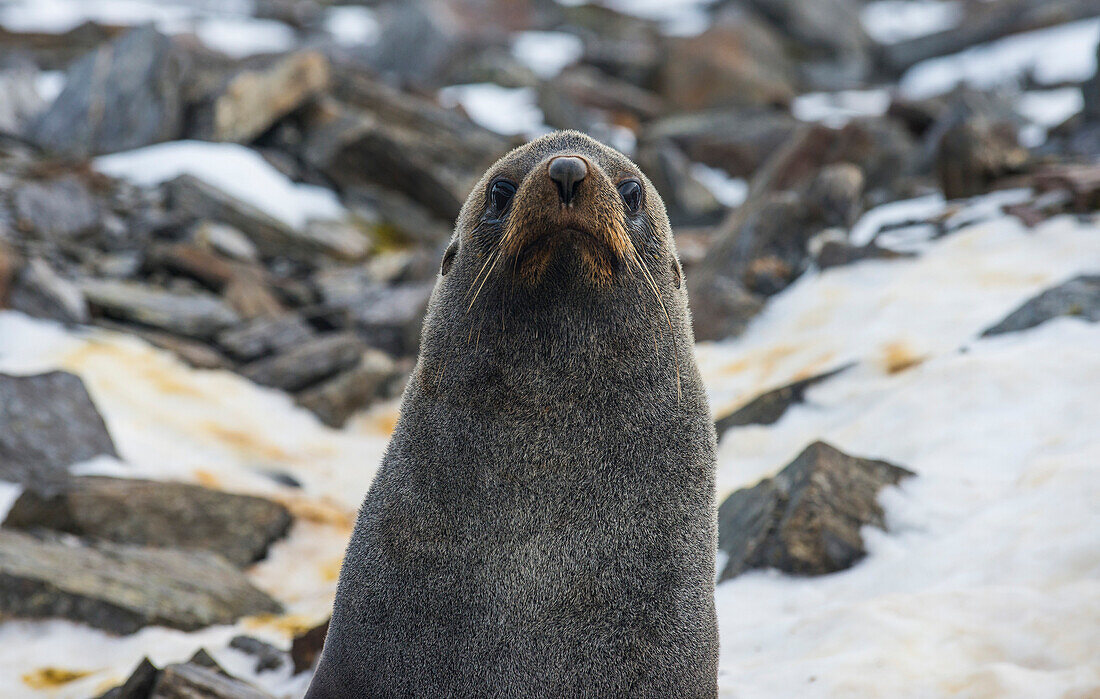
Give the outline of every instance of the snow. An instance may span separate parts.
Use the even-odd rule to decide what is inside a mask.
[[[349,46],[364,46],[372,44],[378,40],[380,33],[380,27],[374,11],[366,7],[348,5],[331,7],[326,10],[324,16],[324,28],[339,44]]]
[[[514,35],[512,49],[513,55],[542,79],[550,79],[556,76],[567,66],[581,57],[583,53],[583,43],[579,37],[565,32],[541,31],[524,31]]]
[[[252,17],[253,3],[249,0],[228,0],[221,2],[168,3],[155,0],[15,0],[0,6],[0,26],[16,32],[64,33],[86,22],[115,26],[135,26],[151,23],[159,30],[168,34],[193,33],[209,47],[236,58],[256,54],[288,51],[296,45],[297,39],[293,30],[280,21]]]
[[[241,58],[256,54],[281,53],[292,50],[297,42],[294,31],[287,25],[275,20],[248,18],[213,18],[200,21],[193,31],[199,39],[209,47],[232,57]]]
[[[461,106],[473,121],[488,129],[504,135],[522,135],[532,138],[552,130],[544,123],[543,113],[537,105],[537,91],[531,87],[507,88],[491,83],[473,83],[445,87],[438,92],[439,102],[447,108]]]
[[[778,471],[811,441],[821,438],[850,453],[892,461],[919,474],[881,496],[890,531],[865,530],[869,557],[847,572],[816,578],[796,578],[769,571],[748,573],[716,588],[720,628],[722,697],[943,696],[1052,697],[1086,693],[1100,684],[1094,649],[1100,644],[1100,450],[1100,403],[1094,399],[1100,383],[1100,325],[1059,318],[1024,332],[979,339],[980,333],[1036,293],[1075,275],[1100,269],[1100,222],[1064,216],[1029,229],[997,211],[1026,192],[1015,190],[948,205],[935,196],[879,207],[860,223],[873,237],[880,222],[941,218],[960,229],[929,243],[918,258],[860,263],[807,274],[778,296],[737,340],[699,344],[697,353],[712,405],[722,415],[764,391],[849,362],[857,365],[808,391],[806,404],[793,407],[773,426],[749,426],[728,431],[720,444],[718,483],[720,497]],[[80,472],[173,479],[277,498],[298,514],[290,536],[247,573],[252,581],[287,604],[287,614],[188,633],[153,627],[123,638],[64,621],[0,622],[0,696],[36,696],[20,678],[32,669],[50,666],[92,673],[54,691],[50,696],[83,698],[120,681],[146,653],[158,664],[186,659],[199,647],[277,696],[299,697],[308,679],[281,672],[252,676],[247,658],[225,646],[233,635],[248,632],[285,648],[294,631],[326,616],[355,510],[381,458],[398,406],[390,402],[358,416],[341,432],[325,428],[283,394],[254,385],[229,372],[196,370],[134,338],[96,330],[77,331],[7,311],[0,314],[0,371],[23,374],[59,368],[80,374],[104,415],[122,458],[99,458],[76,467]],[[265,474],[284,471],[303,483],[301,491],[281,486]],[[18,489],[0,485],[0,505],[12,500]]]
[[[255,207],[295,228],[300,228],[312,219],[341,219],[345,212],[336,195],[326,188],[292,182],[254,151],[240,144],[193,141],[175,141],[100,157],[94,160],[94,167],[104,174],[125,179],[142,186],[152,186],[166,182],[184,174],[192,175],[236,198]]]
[[[1017,99],[1016,110],[1032,123],[1020,131],[1020,142],[1027,147],[1037,147],[1046,140],[1047,132],[1081,110],[1085,104],[1080,87],[1066,87],[1047,90],[1036,90],[1025,92]]]
[[[832,92],[807,93],[796,97],[791,103],[791,112],[794,117],[803,121],[820,122],[835,128],[841,127],[852,118],[864,116],[881,116],[886,113],[891,101],[890,91],[883,89],[871,89],[869,90],[851,90]]]
[[[948,92],[958,85],[965,84],[978,88],[990,88],[1007,85],[1019,85],[1029,72],[1040,85],[1084,81],[1096,71],[1096,46],[1100,36],[1100,17],[1065,24],[1015,35],[970,48],[956,54],[928,59],[913,66],[903,76],[900,83],[901,91],[910,98],[925,98]]]
[[[66,77],[64,71],[42,71],[36,76],[35,83],[35,88],[38,94],[46,104],[50,104],[61,94],[66,82]]]
[[[695,35],[704,31],[709,24],[708,8],[717,0],[599,0],[589,3],[589,0],[557,0],[559,4],[572,6],[587,4],[603,5],[621,13],[654,21],[660,24],[662,31],[668,35]]]
[[[936,193],[921,197],[893,202],[876,207],[864,213],[852,228],[849,236],[853,245],[865,245],[873,240],[883,227],[915,222],[923,222],[943,212],[945,208],[945,201],[941,194]]]
[[[701,163],[692,163],[691,168],[691,175],[708,189],[718,202],[727,207],[734,208],[741,205],[747,199],[749,187],[747,181],[741,178],[733,178],[723,170],[711,167]]]
[[[956,0],[877,0],[864,6],[861,12],[860,18],[866,32],[874,40],[883,44],[890,44],[924,36],[956,27],[963,17],[961,3]]]

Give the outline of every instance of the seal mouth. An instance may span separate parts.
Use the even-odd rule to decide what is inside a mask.
[[[552,229],[541,234],[528,237],[516,250],[516,264],[521,268],[534,267],[539,273],[544,272],[553,258],[560,253],[566,255],[566,250],[575,251],[595,278],[608,279],[620,266],[621,261],[613,246],[606,238],[580,226],[567,226]]]

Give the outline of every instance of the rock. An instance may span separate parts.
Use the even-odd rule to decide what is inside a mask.
[[[159,676],[159,671],[146,656],[134,670],[124,684],[109,690],[96,699],[148,699]]]
[[[218,555],[202,552],[147,548],[106,543],[66,542],[53,537],[40,537],[0,528],[0,612],[15,617],[39,618],[60,617],[83,623],[117,634],[130,634],[148,625],[159,625],[189,631],[217,624],[226,624],[246,615],[281,612],[280,605],[250,584],[239,571]]]
[[[872,42],[863,29],[860,13],[863,4],[857,0],[749,0],[748,5],[765,18],[794,45],[803,61],[802,70],[814,89],[839,89],[852,86],[865,78],[870,66],[870,50]]]
[[[680,149],[668,140],[645,145],[638,150],[633,159],[647,175],[665,203],[672,225],[683,222],[696,223],[716,220],[726,210],[715,198],[713,194],[692,175],[690,162]]]
[[[259,258],[259,253],[255,244],[244,234],[239,230],[231,226],[211,221],[204,221],[198,225],[192,234],[192,238],[195,244],[199,246],[238,261],[247,262],[256,262]]]
[[[29,488],[19,496],[4,522],[4,526],[17,529],[43,528],[122,544],[185,549],[199,549],[219,554],[235,565],[243,567],[263,558],[272,543],[286,534],[292,518],[284,506],[262,498],[233,494],[189,484],[135,479],[88,476],[72,478],[60,491],[45,496]]]
[[[280,669],[288,660],[287,653],[261,640],[248,636],[241,635],[233,638],[229,643],[229,647],[236,649],[255,658],[256,662],[254,670],[257,674],[267,671]]]
[[[0,71],[0,94],[4,94],[4,100],[0,102],[0,131],[15,134],[21,133],[28,120],[47,106],[39,94],[35,84],[37,72],[33,67],[22,66]]]
[[[382,396],[386,386],[394,377],[397,370],[394,362],[384,351],[369,349],[364,352],[359,364],[333,377],[298,394],[295,400],[297,404],[310,410],[325,424],[334,428],[340,428],[353,413],[367,406],[376,398]]]
[[[379,285],[367,288],[361,297],[347,307],[356,332],[367,344],[395,356],[414,355],[417,351],[423,318],[435,282],[418,282],[391,286]]]
[[[763,298],[746,290],[740,283],[726,276],[716,275],[705,279],[695,286],[690,295],[690,300],[695,340],[700,341],[717,340],[740,335],[747,327],[749,323],[764,307]]]
[[[731,494],[719,508],[719,549],[730,556],[718,581],[730,579],[749,569],[770,567],[798,575],[818,575],[849,568],[865,554],[859,528],[866,525],[884,527],[883,512],[876,499],[881,489],[913,474],[906,469],[881,461],[852,457],[822,442],[814,442],[774,478],[766,478],[756,485]]]
[[[805,402],[805,394],[808,389],[844,371],[853,365],[849,364],[827,372],[794,382],[782,387],[761,394],[730,414],[716,420],[715,425],[719,441],[726,431],[732,428],[753,424],[770,425],[778,421],[790,406]]]
[[[754,107],[706,111],[670,117],[656,121],[644,131],[639,146],[649,142],[667,139],[679,146],[689,159],[722,169],[734,177],[750,176],[782,145],[791,139],[798,124],[788,113],[768,108]]]
[[[905,253],[878,246],[874,241],[862,246],[855,246],[843,240],[824,240],[814,255],[814,260],[818,268],[822,270],[850,264],[864,260],[886,260],[913,257],[915,253]]]
[[[238,269],[223,291],[223,296],[226,302],[241,318],[250,319],[279,316],[284,313],[285,309],[274,293],[265,282],[262,271],[255,268]]]
[[[171,273],[187,276],[196,280],[211,289],[220,290],[232,279],[235,273],[235,266],[216,253],[189,243],[175,243],[177,244],[155,246],[150,251],[146,265],[151,269],[165,269]]]
[[[171,352],[187,364],[197,369],[225,369],[230,367],[230,362],[222,355],[206,343],[174,335],[170,333],[101,318],[95,321],[95,325],[112,331],[136,336],[154,346]]]
[[[304,121],[305,137],[300,149],[301,159],[347,191],[366,185],[375,185],[400,192],[425,207],[434,215],[447,221],[453,220],[470,189],[485,168],[509,148],[509,141],[478,126],[457,112],[444,109],[432,102],[397,91],[358,72],[341,71],[336,74],[335,94],[339,101],[329,101],[309,111]]]
[[[257,318],[224,331],[217,336],[216,343],[231,356],[240,361],[248,361],[260,358],[306,342],[314,335],[313,330],[298,316],[291,314],[283,314],[278,316]]]
[[[25,263],[21,255],[17,253],[15,249],[4,240],[2,224],[0,224],[0,308],[9,308],[12,287],[21,270]]]
[[[195,110],[192,137],[203,140],[228,141],[247,143],[259,136],[279,120],[321,94],[329,87],[330,73],[328,60],[318,52],[307,51],[288,55],[267,68],[259,70],[243,70],[227,79],[223,86],[205,99]]]
[[[988,192],[997,180],[1022,171],[1029,158],[1027,150],[1018,144],[1016,129],[1013,125],[993,122],[981,116],[960,121],[944,133],[939,142],[936,153],[936,174],[945,197],[949,199],[968,197]]]
[[[150,699],[194,699],[200,697],[208,699],[272,699],[270,695],[241,680],[224,675],[214,670],[190,663],[168,665],[160,673]]]
[[[62,480],[68,466],[102,455],[117,457],[117,452],[105,425],[79,377],[63,372],[51,372],[32,376],[12,376],[0,373],[0,479],[48,490]]]
[[[850,163],[834,163],[822,168],[810,184],[806,193],[807,202],[811,215],[824,226],[850,228],[862,212],[862,197],[864,186],[864,174],[858,167]]]
[[[9,307],[35,317],[47,318],[65,323],[86,323],[89,318],[88,307],[83,294],[77,285],[57,274],[46,261],[40,258],[33,258],[16,277],[8,299]]]
[[[259,384],[289,391],[296,391],[316,383],[356,364],[365,349],[362,342],[352,333],[342,332],[320,336],[288,348],[280,354],[246,364],[239,369],[241,374]]]
[[[457,17],[446,3],[429,3],[422,0],[408,0],[404,2],[383,4],[379,17],[379,40],[370,49],[370,64],[379,72],[389,74],[403,81],[426,85],[434,84],[439,76],[446,71],[463,48],[463,41]]]
[[[320,253],[341,259],[357,259],[369,252],[369,240],[353,228],[314,228],[296,229],[253,206],[237,199],[193,176],[182,175],[167,184],[172,206],[179,211],[198,219],[212,220],[230,225],[245,234],[265,256],[285,256],[293,259],[309,261]]]
[[[1100,275],[1081,275],[1046,290],[1023,304],[995,325],[983,331],[982,337],[986,337],[1029,329],[1057,317],[1066,316],[1080,318],[1089,322],[1100,322]]]
[[[734,105],[786,105],[794,96],[794,70],[780,42],[768,28],[745,13],[738,13],[735,19],[715,24],[697,36],[673,37],[668,40],[668,55],[661,68],[658,93],[670,103],[686,111]]]
[[[294,638],[292,642],[290,653],[294,668],[294,674],[301,673],[314,667],[321,653],[328,629],[330,621],[326,620],[319,625]]]
[[[25,233],[34,233],[48,237],[71,238],[94,231],[100,226],[101,214],[99,205],[82,182],[74,176],[65,176],[54,180],[32,181],[16,187],[11,194],[13,212],[16,226]]]
[[[132,321],[180,335],[201,339],[211,338],[221,330],[239,322],[239,316],[215,297],[205,293],[177,293],[138,283],[107,280],[85,280],[80,286],[94,313],[119,320]]]
[[[199,648],[186,663],[189,665],[197,666],[211,670],[222,676],[231,676],[214,659],[205,648]]]
[[[68,69],[64,89],[49,109],[31,122],[28,128],[30,138],[45,148],[78,156],[96,155],[132,149],[177,138],[182,134],[184,107],[182,93],[182,84],[188,65],[187,56],[174,46],[169,38],[159,33],[151,25],[136,29],[83,57]]]

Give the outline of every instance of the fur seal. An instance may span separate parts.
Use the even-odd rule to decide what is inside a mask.
[[[507,154],[488,170],[464,204],[425,318],[420,351],[384,461],[362,505],[340,576],[331,626],[307,697],[715,697],[717,692],[718,639],[714,605],[715,525],[715,434],[697,367],[686,294],[664,205],[647,178],[623,155],[576,131],[543,136]]]

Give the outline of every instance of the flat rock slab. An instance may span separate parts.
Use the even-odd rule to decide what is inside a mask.
[[[242,367],[239,373],[259,384],[291,391],[299,390],[353,366],[358,363],[365,349],[363,343],[352,333],[341,332],[318,337],[288,349],[280,354],[253,362]]]
[[[216,297],[205,293],[177,293],[138,283],[107,280],[87,280],[80,286],[86,298],[97,313],[116,319],[135,322],[184,336],[202,339],[210,338],[223,329],[239,322],[237,314]]]
[[[715,425],[718,438],[721,439],[724,433],[731,428],[754,424],[771,425],[778,421],[790,406],[804,402],[805,392],[811,387],[836,375],[852,366],[846,365],[831,371],[794,382],[761,394],[734,412],[716,420]]]
[[[101,455],[117,456],[117,452],[103,420],[79,377],[65,372],[52,372],[31,376],[15,376],[0,374],[0,479],[22,483],[47,489],[64,477],[68,466]]]
[[[199,697],[210,699],[271,699],[270,695],[238,679],[221,674],[214,670],[191,663],[168,665],[161,671],[150,696],[151,699],[193,699]]]
[[[883,512],[876,500],[882,487],[896,484],[913,472],[886,462],[850,456],[822,442],[814,442],[775,477],[765,479],[756,485],[733,493],[718,507],[719,549],[730,556],[718,580],[724,581],[750,569],[770,567],[798,575],[819,575],[848,568],[865,555],[860,529],[864,524],[884,528]]]
[[[1037,326],[1046,321],[1059,316],[1069,316],[1084,319],[1090,322],[1100,322],[1100,275],[1082,275],[1046,290],[1026,302],[995,325],[982,332],[983,337],[1024,330]]]
[[[0,614],[34,618],[62,617],[119,634],[131,634],[146,626],[157,625],[189,631],[213,625],[230,623],[243,616],[281,612],[280,604],[252,585],[238,570],[218,555],[199,551],[183,551],[83,541],[69,542],[0,528]]]
[[[17,499],[4,523],[5,527],[20,529],[42,528],[119,543],[145,546],[207,550],[219,554],[235,565],[244,567],[264,557],[271,543],[286,534],[292,520],[289,511],[282,505],[262,498],[233,494],[189,484],[143,480],[90,476],[73,478],[58,492],[48,496],[27,489]]]

